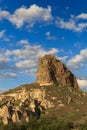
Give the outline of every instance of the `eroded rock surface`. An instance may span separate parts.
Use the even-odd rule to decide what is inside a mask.
[[[57,60],[55,56],[51,55],[45,55],[45,56],[39,59],[37,75],[37,80],[35,81],[41,85],[41,86],[46,85],[50,85],[57,82],[62,84],[64,86],[71,86],[75,88],[78,88],[78,86],[76,78],[71,72],[61,61]]]
[[[47,109],[50,108],[54,107],[53,104],[53,103],[46,99],[46,94],[45,89],[32,89],[26,90],[28,89],[24,88],[20,90],[13,93],[14,94],[9,94],[1,95],[0,98],[1,98],[3,103],[1,104],[0,105],[0,118],[4,124],[7,124],[12,121],[13,122],[20,122],[29,121],[31,117],[38,118],[39,118],[42,112]],[[4,97],[4,102],[3,100]],[[8,98],[9,96],[9,100]]]

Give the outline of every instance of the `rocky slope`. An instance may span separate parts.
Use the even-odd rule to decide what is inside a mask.
[[[79,120],[84,118],[84,114],[86,118],[87,112],[87,94],[81,90],[79,88],[75,77],[66,66],[54,57],[55,56],[49,55],[47,55],[42,58],[40,58],[39,63],[39,65],[37,73],[37,79],[36,83],[32,84],[23,85],[14,89],[8,91],[0,95],[0,121],[4,123],[4,124],[8,124],[10,122],[27,122],[33,118],[38,119],[38,118],[46,115],[51,116],[58,116],[68,118],[72,118],[73,120],[73,115],[74,113],[75,117],[76,120],[80,119]],[[84,108],[83,106],[84,104]]]
[[[2,121],[4,124],[8,124],[10,121],[17,122],[29,121],[31,117],[39,118],[40,114],[40,112],[41,112],[46,109],[52,107],[53,107],[53,103],[48,100],[45,98],[46,96],[45,90],[42,87],[41,89],[37,88],[34,89],[30,88],[32,89],[28,89],[25,87],[21,88],[20,89],[20,90],[12,92],[13,93],[2,94],[0,97],[0,103],[1,101],[0,108],[1,106],[0,111],[0,116],[2,120]]]

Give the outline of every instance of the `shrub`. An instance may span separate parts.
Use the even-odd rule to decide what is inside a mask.
[[[80,125],[79,130],[87,130],[87,121],[84,122],[84,123]]]
[[[71,130],[72,127],[73,129],[73,123],[68,121],[65,119],[58,119],[51,117],[44,117],[44,118],[37,120],[33,119],[31,120],[27,123],[21,123],[23,124],[17,123],[11,123],[7,125],[3,125],[0,130]]]

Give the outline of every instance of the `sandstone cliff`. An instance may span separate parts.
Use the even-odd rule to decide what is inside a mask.
[[[45,56],[39,59],[39,62],[37,74],[37,78],[36,83],[38,83],[43,86],[44,85],[49,85],[53,84],[57,82],[58,83],[60,83],[64,86],[71,86],[75,88],[78,88],[78,84],[76,78],[71,72],[61,61],[57,60],[55,56],[51,55],[45,55]]]

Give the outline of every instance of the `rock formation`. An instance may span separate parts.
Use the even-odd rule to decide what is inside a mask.
[[[85,102],[79,100],[79,95],[81,98],[82,99],[87,96],[82,92],[80,93],[79,91],[81,90],[72,88],[79,88],[77,83],[76,78],[64,64],[58,60],[54,56],[50,55],[45,55],[45,56],[39,59],[39,65],[37,73],[37,83],[32,84],[24,85],[13,90],[9,90],[9,91],[4,93],[0,95],[0,121],[4,123],[4,124],[8,124],[10,122],[28,122],[32,117],[36,119],[40,117],[43,113],[46,114],[52,114],[52,110],[53,112],[54,110],[53,115],[56,109],[57,112],[60,108],[68,106],[68,108],[70,104],[74,102],[75,104],[77,103],[82,104]],[[52,85],[48,87],[44,87],[44,85]],[[66,86],[72,86],[70,87],[64,87]],[[60,84],[55,84],[56,82]],[[75,96],[75,100],[74,98]]]
[[[39,59],[39,63],[37,73],[37,78],[36,83],[39,83],[41,86],[45,85],[49,85],[53,84],[57,82],[58,83],[60,83],[64,86],[71,86],[75,88],[78,88],[78,86],[76,78],[71,72],[61,61],[57,60],[55,56],[51,55],[45,55],[45,56]]]
[[[31,117],[35,118],[39,118],[40,114],[42,111],[52,107],[54,107],[53,104],[53,103],[46,99],[46,94],[45,89],[32,89],[28,90],[25,88],[24,88],[20,90],[15,92],[12,94],[0,95],[0,97],[2,100],[0,103],[0,118],[4,124],[7,124],[12,121],[13,122],[22,122],[26,121],[26,122],[30,120]],[[4,97],[4,101],[3,99]]]

